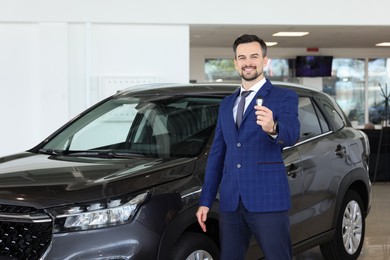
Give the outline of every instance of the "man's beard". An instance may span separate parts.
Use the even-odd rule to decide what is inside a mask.
[[[254,73],[255,74],[246,74],[241,70],[239,74],[240,74],[241,78],[247,81],[251,81],[255,80],[263,74],[263,73],[264,72],[255,70]]]

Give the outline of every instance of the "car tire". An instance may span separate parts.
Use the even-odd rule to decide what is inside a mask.
[[[211,239],[205,235],[197,233],[193,233],[187,232],[189,233],[184,233],[175,246],[172,252],[171,257],[172,260],[193,260],[197,259],[204,260],[219,260],[219,249]]]
[[[321,252],[325,259],[340,260],[353,260],[358,258],[361,252],[363,245],[365,233],[365,214],[362,201],[359,195],[354,191],[349,190],[346,194],[343,200],[340,212],[338,217],[335,236],[333,240],[320,246]]]

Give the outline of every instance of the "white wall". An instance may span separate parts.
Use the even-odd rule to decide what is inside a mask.
[[[63,124],[89,106],[124,86],[110,86],[109,91],[104,91],[101,79],[106,77],[117,78],[138,79],[141,75],[153,79],[154,82],[187,82],[189,78],[189,27],[182,25],[148,25],[80,23],[43,22],[39,23],[0,23],[0,109],[1,113],[0,156],[32,148]]]

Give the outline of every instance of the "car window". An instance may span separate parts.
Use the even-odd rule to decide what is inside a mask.
[[[336,103],[334,104],[323,98],[319,98],[319,100],[321,104],[323,109],[328,116],[331,120],[335,128],[335,130],[338,130],[344,127],[344,120],[343,118],[341,109],[339,107],[338,108]]]
[[[216,124],[218,113],[218,109],[221,98],[159,96],[135,97],[123,97],[109,100],[79,118],[46,144],[42,149],[55,151],[59,153],[70,154],[78,154],[88,152],[88,156],[98,156],[128,153],[140,155],[147,157],[159,157],[163,158],[176,157],[193,157],[199,153],[209,139]]]
[[[171,104],[168,106],[160,104],[156,105],[153,109],[147,109],[143,114],[139,114],[139,123],[132,126],[133,130],[129,142],[131,145],[131,150],[138,153],[149,154],[153,156],[164,157],[170,156],[172,157],[193,156],[198,154],[206,142],[209,138],[217,120],[219,103],[212,102],[208,104],[190,102],[184,106],[182,102],[179,104]]]
[[[330,131],[330,128],[325,118],[324,117],[323,113],[320,111],[316,103],[314,102],[313,101],[313,105],[315,109],[316,113],[316,114],[318,117],[323,134],[324,133]]]
[[[123,142],[126,138],[134,116],[138,112],[135,108],[135,104],[123,104],[113,109],[108,111],[86,125],[74,134],[71,144],[70,142],[68,148],[70,150],[86,150],[93,149],[97,147],[102,147],[117,143]]]
[[[300,125],[301,125],[300,132],[300,141],[310,138],[314,137],[330,130],[323,116],[319,110],[309,97],[299,97],[299,106],[298,110]]]

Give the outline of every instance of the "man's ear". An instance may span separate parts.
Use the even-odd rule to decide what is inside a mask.
[[[268,63],[268,58],[266,55],[263,59],[263,67],[266,67]]]

